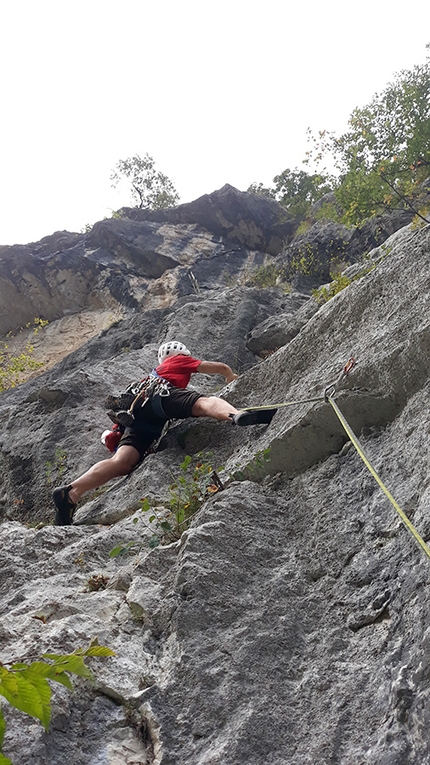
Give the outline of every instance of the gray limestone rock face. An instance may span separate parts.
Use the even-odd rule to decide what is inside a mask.
[[[227,197],[215,195],[210,204],[213,215],[223,216],[227,208],[232,214],[232,223],[218,230],[203,216],[195,215],[159,220],[133,220],[126,218],[111,218],[96,223],[89,233],[80,235],[61,231],[36,243],[0,248],[0,335],[17,331],[37,316],[52,321],[83,310],[115,310],[122,308],[141,311],[172,306],[178,298],[246,284],[254,270],[265,263],[273,237],[269,232],[279,212],[277,203],[248,194],[235,208],[231,201],[241,194],[229,186]],[[237,232],[243,230],[249,233],[241,238]],[[210,228],[204,228],[205,220]]]
[[[4,394],[3,401],[11,403],[3,408],[2,444],[0,463],[6,473],[2,488],[4,498],[11,493],[16,501],[3,503],[0,492],[0,517],[42,521],[50,518],[50,495],[55,484],[69,480],[76,470],[80,471],[110,455],[100,441],[100,434],[112,424],[105,412],[104,401],[108,395],[121,392],[132,381],[141,379],[157,365],[157,346],[168,339],[179,338],[202,360],[223,360],[239,372],[254,366],[258,360],[246,345],[246,338],[255,325],[285,304],[286,297],[279,289],[232,288],[206,297],[195,295],[178,300],[173,311],[162,310],[133,314],[117,322],[77,350],[42,376]],[[202,392],[210,395],[223,387],[225,378],[200,375],[191,382]],[[117,513],[124,514],[122,509],[117,508]]]
[[[307,232],[299,235],[284,249],[281,255],[281,260],[286,270],[287,277],[291,278],[298,274],[308,279],[310,288],[316,287],[321,283],[329,280],[331,270],[335,264],[351,259],[351,251],[349,245],[354,230],[342,224],[338,224],[331,221],[322,220],[315,222]],[[296,289],[300,289],[299,283]]]
[[[93,249],[102,248],[143,276],[150,278],[158,278],[168,269],[179,265],[178,261],[169,256],[162,253],[161,249],[164,243],[164,238],[159,232],[159,225],[151,223],[139,223],[122,219],[108,219],[95,224],[88,237],[88,245]]]
[[[263,357],[285,345],[297,335],[301,328],[318,309],[316,301],[309,298],[309,296],[298,293],[287,295],[283,309],[278,313],[269,317],[251,331],[247,343],[249,350],[258,355]]]
[[[0,336],[16,330],[33,321],[35,317],[47,319],[51,321],[61,317],[68,311],[76,313],[88,307],[99,308],[105,304],[103,296],[97,293],[97,284],[100,277],[99,265],[88,262],[84,257],[81,236],[76,246],[66,250],[67,254],[63,252],[47,253],[37,245],[4,247],[0,249]],[[110,305],[114,304],[111,298]]]
[[[290,239],[297,225],[295,221],[290,219],[287,212],[278,202],[265,196],[241,191],[227,184],[211,194],[207,194],[190,203],[180,205],[172,209],[155,211],[124,208],[124,213],[135,220],[139,220],[178,223],[196,223],[214,234],[242,244],[249,249],[263,251],[275,256],[280,252],[285,241]]]
[[[405,228],[412,220],[414,216],[414,211],[407,209],[390,212],[389,214],[375,216],[364,223],[355,229],[350,241],[350,251],[352,255],[352,259],[356,261],[371,250],[382,244],[397,231]]]
[[[0,579],[0,662],[30,661],[46,652],[66,653],[88,645],[94,637],[115,651],[115,657],[91,662],[94,684],[78,679],[73,695],[64,688],[54,690],[50,732],[1,701],[8,727],[2,748],[15,765],[94,765],[283,765],[420,764],[428,762],[430,634],[426,593],[429,582],[429,559],[361,459],[324,394],[351,356],[357,362],[336,392],[335,401],[362,444],[366,457],[425,542],[430,539],[429,427],[430,283],[430,228],[399,230],[368,256],[372,269],[322,306],[304,296],[240,286],[176,296],[163,307],[128,306],[122,317],[39,377],[0,394],[0,541],[2,552]],[[281,403],[270,425],[242,427],[198,417],[173,424],[160,448],[132,474],[81,500],[72,527],[53,527],[52,487],[68,482],[108,454],[98,439],[107,422],[103,404],[106,394],[117,392],[155,366],[158,343],[174,337],[190,346],[196,357],[236,363],[240,378],[226,387],[222,378],[192,377],[192,385],[207,394],[226,398],[237,408]],[[151,548],[159,517],[165,517],[186,455],[207,461],[218,471],[225,488],[207,497],[180,538]],[[141,509],[144,497],[156,508],[152,521]],[[136,291],[144,288],[135,273]]]

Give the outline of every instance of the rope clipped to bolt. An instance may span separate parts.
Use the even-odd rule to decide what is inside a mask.
[[[272,409],[278,409],[284,407],[297,405],[307,403],[313,403],[320,402],[323,400],[327,402],[329,396],[334,394],[337,388],[355,365],[357,361],[351,357],[345,365],[342,371],[336,381],[325,388],[323,396],[294,400],[290,400],[275,404],[270,404],[258,406],[243,407],[240,411],[256,411]]]
[[[323,400],[331,405],[336,415],[354,447],[367,468],[395,509],[404,525],[413,536],[429,559],[430,557],[430,549],[415,527],[384,484],[371,463],[357,437],[334,400],[334,397],[339,387],[346,377],[356,364],[356,360],[352,356],[348,360],[337,379],[326,387],[324,391]],[[307,403],[321,402],[321,397],[312,398],[280,402],[280,404],[273,404],[256,407],[248,407],[242,411],[273,409]]]

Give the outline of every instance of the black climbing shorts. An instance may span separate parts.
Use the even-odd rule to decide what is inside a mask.
[[[156,396],[136,411],[136,420],[132,427],[126,428],[118,446],[133,446],[139,452],[141,461],[150,447],[160,436],[166,422],[171,419],[184,419],[192,416],[192,409],[195,402],[204,394],[171,386],[169,396]]]
[[[132,446],[140,453],[140,460],[142,460],[151,446],[161,435],[164,423],[162,422],[159,428],[150,427],[148,424],[141,421],[136,421],[136,423],[131,427],[126,428],[120,440],[118,447],[119,448],[123,446]]]
[[[196,401],[204,395],[197,392],[179,388],[172,386],[170,389],[170,395],[166,396],[157,396],[158,401],[161,405],[161,407],[165,414],[167,419],[184,419],[192,416],[192,409]]]

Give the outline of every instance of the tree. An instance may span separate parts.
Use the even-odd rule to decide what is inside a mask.
[[[332,184],[329,177],[318,173],[311,174],[297,169],[293,170],[287,169],[273,178],[273,187],[266,188],[260,183],[253,183],[247,191],[264,195],[277,200],[293,217],[307,217],[313,204],[332,189]]]
[[[296,169],[292,171],[288,168],[272,179],[275,185],[275,198],[296,217],[305,217],[309,215],[312,205],[333,189],[330,179],[326,176],[316,173],[312,174]]]
[[[274,199],[275,195],[274,189],[269,187],[265,187],[261,182],[254,182],[248,187],[247,192],[256,194],[268,197]]]
[[[374,214],[400,206],[412,208],[419,216],[424,218],[425,208],[420,211],[421,185],[429,174],[430,162],[430,59],[428,56],[425,64],[415,66],[411,71],[401,71],[382,93],[376,94],[367,106],[355,109],[349,118],[347,131],[339,136],[322,130],[316,138],[310,134],[314,146],[305,162],[313,160],[319,163],[330,154],[339,175],[336,191],[337,200],[344,211],[343,222],[355,225]]]
[[[153,209],[164,209],[174,206],[180,199],[172,181],[165,175],[155,169],[155,163],[153,158],[147,154],[142,158],[138,155],[119,161],[111,175],[112,186],[115,187],[124,180],[130,181],[132,198],[138,208]]]

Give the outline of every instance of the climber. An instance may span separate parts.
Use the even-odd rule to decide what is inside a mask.
[[[113,412],[109,415],[121,425],[126,424],[117,449],[112,456],[93,465],[89,470],[66,486],[54,488],[53,498],[56,509],[55,525],[70,525],[77,501],[85,492],[99,487],[114,478],[127,475],[143,460],[151,446],[160,436],[167,421],[192,417],[210,417],[219,421],[228,420],[234,425],[269,424],[277,409],[257,411],[239,411],[223,399],[213,396],[205,396],[195,391],[186,390],[192,373],[217,374],[223,375],[227,384],[238,378],[228,365],[220,362],[204,361],[193,358],[186,346],[176,340],[162,344],[158,351],[158,364],[149,377],[154,383],[160,383],[159,387],[145,400],[144,404],[133,409],[133,413],[119,411],[117,421]],[[122,423],[120,415],[127,419]],[[114,397],[109,397],[110,402],[115,401]]]

